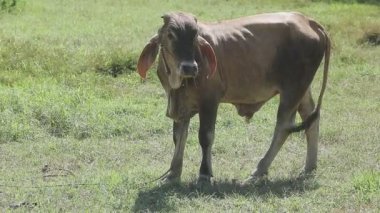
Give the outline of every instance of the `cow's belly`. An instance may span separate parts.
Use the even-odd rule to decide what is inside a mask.
[[[269,100],[271,98],[278,93],[276,89],[274,87],[272,88],[267,88],[247,87],[243,87],[242,85],[241,89],[232,91],[227,91],[222,99],[223,104],[224,103],[228,103],[237,104],[239,103],[244,104],[253,104]]]
[[[233,104],[236,108],[239,115],[244,117],[248,120],[251,119],[255,112],[256,112],[270,99],[278,93],[278,90],[273,86],[265,85],[256,81],[249,84],[241,84],[232,89],[231,87],[227,88],[226,92],[222,100],[223,103],[229,103]],[[255,82],[257,84],[251,84]]]
[[[224,76],[225,90],[224,95],[222,101],[228,103],[233,103],[252,104],[260,102],[266,101],[272,97],[277,93],[278,89],[274,81],[268,77],[268,68],[261,66],[262,67],[251,65],[255,68],[249,70],[237,69],[233,72],[223,72]]]

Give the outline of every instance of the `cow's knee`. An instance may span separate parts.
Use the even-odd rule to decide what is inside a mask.
[[[199,143],[202,149],[202,151],[206,151],[210,146],[212,146],[214,139],[214,131],[211,129],[200,129],[199,132]]]

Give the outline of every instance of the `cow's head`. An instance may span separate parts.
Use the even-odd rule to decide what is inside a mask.
[[[196,18],[192,15],[178,12],[180,13],[170,13],[162,16],[164,23],[156,35],[152,37],[141,53],[137,66],[138,72],[143,79],[145,79],[148,70],[154,62],[159,51],[160,53],[160,58],[163,62],[164,71],[166,76],[160,76],[160,78],[164,77],[169,84],[171,90],[180,88],[184,79],[191,78],[195,78],[200,74],[199,63],[207,64],[207,69],[202,70],[203,74],[208,77],[212,76],[216,70],[216,59],[214,51],[210,44],[203,38],[199,34],[199,29]],[[202,60],[205,59],[206,63]]]

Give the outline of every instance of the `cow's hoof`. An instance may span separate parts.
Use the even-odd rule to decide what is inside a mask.
[[[268,181],[268,176],[266,175],[259,175],[261,176],[255,175],[251,175],[251,176],[243,181],[240,185],[241,187],[256,186],[265,185]]]
[[[181,180],[179,179],[181,178],[163,178],[159,180],[158,185],[161,186],[166,185],[179,184]]]
[[[299,173],[301,174],[299,174],[297,179],[302,180],[310,179],[315,177],[316,175],[315,169],[313,170],[305,170],[301,172]]]
[[[177,184],[181,182],[180,176],[176,175],[170,171],[169,170],[168,174],[167,174],[159,179],[158,185],[162,186],[163,185]]]
[[[211,181],[211,176],[205,175],[200,175],[198,178],[197,182],[196,183],[197,188],[203,188],[209,186],[211,186],[212,182]]]
[[[315,173],[317,169],[317,167],[315,166],[308,166],[310,167],[305,167],[304,171],[302,173],[306,175],[315,175]]]

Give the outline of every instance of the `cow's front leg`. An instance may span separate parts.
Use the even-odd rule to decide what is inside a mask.
[[[213,175],[212,171],[211,154],[211,150],[214,139],[215,126],[218,104],[213,104],[208,103],[201,106],[199,113],[200,124],[199,133],[199,142],[202,149],[202,160],[199,173],[198,183],[202,183],[205,182],[210,183]]]
[[[166,183],[179,182],[181,177],[183,162],[183,158],[186,141],[187,139],[189,123],[190,119],[186,119],[185,121],[175,122],[173,122],[173,139],[175,146],[174,154],[172,160],[170,168],[168,172],[161,180],[162,183]]]

